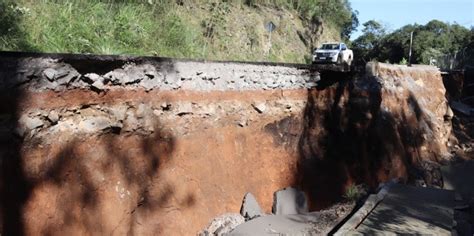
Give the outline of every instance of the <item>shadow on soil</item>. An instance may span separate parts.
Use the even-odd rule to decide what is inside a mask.
[[[20,154],[22,140],[12,133],[18,126],[18,108],[20,101],[24,96],[23,92],[11,84],[12,81],[18,80],[17,75],[18,61],[12,60],[7,63],[1,62],[0,66],[0,166],[1,173],[0,180],[0,219],[2,223],[0,230],[5,235],[24,235],[24,226],[22,220],[22,211],[23,205],[30,196],[32,185],[28,180],[23,170],[23,161]],[[15,10],[17,5],[14,1],[7,0],[5,1],[0,1],[0,50],[15,50],[20,48],[32,51],[34,48],[26,43],[24,31],[23,33],[18,24],[21,19],[19,15]]]
[[[5,57],[0,59],[0,134],[0,166],[1,170],[0,189],[0,231],[2,235],[23,235],[29,233],[32,225],[41,231],[35,233],[47,235],[66,230],[72,230],[86,234],[135,234],[142,218],[146,215],[163,211],[172,199],[176,200],[174,186],[164,180],[160,180],[160,169],[169,162],[175,147],[175,139],[157,120],[154,133],[148,135],[140,134],[121,134],[119,130],[112,130],[103,134],[87,137],[83,135],[64,139],[44,141],[18,135],[19,119],[22,113],[21,104],[28,96],[19,86],[25,77],[36,75],[25,75],[29,70],[23,66],[23,59]],[[183,199],[178,199],[179,207],[186,208],[195,204],[195,197],[191,192]],[[154,233],[159,233],[161,225],[155,226]],[[110,233],[110,225],[116,225],[115,229]],[[39,206],[28,204],[33,200]],[[159,190],[153,183],[160,183]],[[26,223],[25,214],[30,214]],[[35,223],[36,217],[41,220]]]
[[[412,110],[414,114],[405,114],[403,109],[396,111],[389,111],[382,108],[383,96],[380,83],[373,77],[366,77],[360,78],[356,75],[338,72],[327,72],[321,74],[321,80],[316,88],[308,92],[307,104],[304,112],[303,127],[298,145],[299,159],[296,185],[301,187],[309,196],[312,210],[322,209],[342,200],[346,190],[350,185],[364,183],[373,188],[377,187],[378,183],[396,177],[401,177],[410,182],[415,178],[428,178],[421,169],[421,162],[418,149],[424,142],[423,136],[426,130],[419,128],[423,125],[431,126],[422,111],[416,99],[412,94],[400,106],[406,105]]]
[[[450,71],[443,75],[443,82],[446,89],[446,97],[451,104],[454,115],[452,121],[455,140],[452,140],[453,144],[464,146],[471,146],[474,141],[474,116],[465,114],[457,110],[454,103],[463,104],[467,107],[474,107],[474,67],[466,66],[465,70],[459,71]],[[472,159],[474,158],[474,151],[466,152],[459,150],[455,152],[455,160],[460,161]]]
[[[24,224],[22,218],[22,214],[23,204],[29,199],[32,187],[32,183],[27,178],[23,168],[23,161],[20,152],[22,140],[14,135],[14,131],[18,126],[19,113],[18,108],[20,101],[24,96],[23,92],[18,89],[12,87],[6,81],[10,78],[16,79],[15,75],[18,65],[18,61],[12,61],[9,64],[5,63],[0,63],[0,100],[2,101],[0,104],[0,166],[1,170],[0,189],[0,193],[1,203],[0,201],[2,228],[2,234],[9,235],[24,235]]]

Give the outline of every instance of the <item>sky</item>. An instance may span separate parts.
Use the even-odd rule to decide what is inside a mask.
[[[435,19],[451,23],[456,22],[468,28],[474,25],[474,0],[350,0],[351,5],[353,10],[359,11],[358,17],[360,25],[357,32],[355,32],[351,35],[351,39],[354,39],[361,35],[362,25],[363,23],[373,19],[378,21],[385,25],[390,30],[395,30],[405,25],[414,23],[425,24],[431,20]]]

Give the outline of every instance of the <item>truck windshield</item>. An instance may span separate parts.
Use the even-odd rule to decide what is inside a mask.
[[[339,44],[323,44],[321,48],[319,49],[330,50],[335,50],[339,49]]]

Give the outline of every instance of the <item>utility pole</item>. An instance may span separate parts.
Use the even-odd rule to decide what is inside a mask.
[[[411,31],[410,36],[410,44],[409,53],[408,66],[411,66],[412,48],[413,38],[413,31]]]

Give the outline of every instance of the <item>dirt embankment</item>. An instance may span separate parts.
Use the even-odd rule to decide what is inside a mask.
[[[272,195],[275,190],[292,185],[304,189],[309,197],[312,208],[319,209],[337,201],[348,185],[363,182],[373,185],[392,177],[403,177],[408,181],[422,179],[430,184],[437,181],[427,169],[445,157],[450,127],[444,88],[438,71],[431,68],[394,67],[380,64],[368,69],[371,73],[355,81],[341,73],[320,74],[302,65],[255,64],[178,61],[156,58],[146,58],[47,56],[22,57],[6,54],[0,58],[0,95],[3,102],[0,107],[1,207],[2,231],[7,235],[14,233],[30,234],[63,232],[75,234],[194,234],[205,226],[211,218],[225,212],[238,212],[242,198],[246,192],[252,192],[265,210],[270,212]]]
[[[439,71],[430,67],[406,67],[370,63],[367,67],[367,74],[355,80],[350,80],[349,75],[332,73],[322,74],[323,80],[328,77],[328,84],[321,84],[315,89],[309,91],[304,116],[304,123],[298,145],[300,158],[298,170],[298,183],[316,200],[311,202],[314,208],[324,207],[340,199],[348,185],[363,183],[375,188],[379,182],[397,178],[413,183],[423,183],[429,185],[442,185],[438,162],[452,158],[446,147],[451,134],[451,122],[452,114],[444,96],[445,92]]]
[[[449,71],[443,74],[443,82],[447,91],[447,97],[455,115],[452,122],[454,139],[450,144],[451,151],[456,157],[456,161],[462,161],[474,158],[474,80],[474,67],[466,66],[464,70],[453,71]]]

